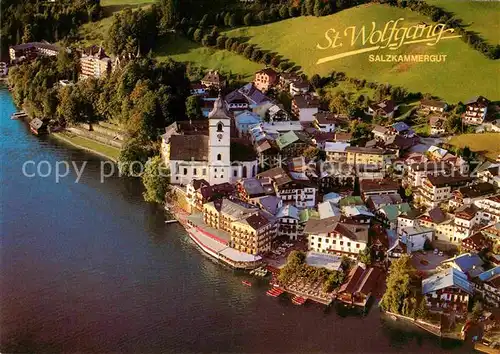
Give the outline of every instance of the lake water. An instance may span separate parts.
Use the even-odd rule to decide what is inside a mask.
[[[0,217],[1,255],[0,300],[0,352],[229,352],[356,352],[363,353],[416,352],[437,353],[449,351],[462,352],[470,350],[454,342],[443,341],[411,326],[385,319],[374,306],[366,317],[342,317],[333,309],[326,313],[322,307],[313,305],[295,306],[287,299],[276,299],[265,296],[266,284],[255,281],[253,288],[242,286],[241,281],[248,276],[237,274],[211,261],[195,248],[179,225],[165,225],[163,211],[142,201],[139,181],[113,177],[100,183],[100,159],[70,147],[50,138],[32,136],[24,122],[10,120],[10,114],[16,110],[7,90],[0,89],[0,133],[1,151],[0,190],[1,202]],[[79,183],[75,183],[76,175],[74,171],[57,183],[53,174],[48,177],[24,177],[22,171],[25,161],[34,161],[26,170],[29,175],[35,171],[34,166],[42,161],[40,173],[47,174],[49,165],[54,169],[57,161],[74,161],[79,168],[86,160],[87,164]]]

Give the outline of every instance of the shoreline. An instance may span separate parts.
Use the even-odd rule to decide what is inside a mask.
[[[116,164],[118,163],[118,159],[115,158],[110,156],[109,155],[91,148],[81,145],[73,141],[64,135],[64,133],[60,132],[54,132],[49,135],[74,147],[94,154],[107,159],[111,161]],[[96,142],[95,142],[93,143],[100,144]]]

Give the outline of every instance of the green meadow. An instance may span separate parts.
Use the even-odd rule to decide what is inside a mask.
[[[491,44],[500,44],[500,2],[496,1],[481,1],[437,0],[425,0],[428,4],[437,6],[445,10],[454,14],[458,18],[463,20],[463,24],[471,31],[477,32]]]
[[[496,160],[497,157],[500,156],[500,144],[498,143],[500,138],[500,133],[484,133],[480,134],[465,134],[452,137],[448,142],[450,144],[462,148],[467,146],[473,151],[483,154],[487,157],[492,160]]]
[[[327,75],[332,71],[345,72],[348,76],[405,87],[409,90],[436,95],[450,102],[464,101],[475,95],[482,95],[492,100],[500,100],[500,84],[497,79],[500,67],[500,62],[490,60],[471,48],[459,38],[444,40],[433,47],[422,43],[405,45],[395,50],[382,50],[350,56],[321,64],[316,64],[319,59],[341,53],[362,48],[358,43],[350,47],[350,38],[342,38],[343,48],[319,50],[316,45],[325,46],[329,43],[325,38],[325,32],[332,28],[341,33],[348,27],[356,26],[358,32],[365,25],[368,34],[373,20],[378,29],[382,29],[387,21],[403,18],[402,25],[406,27],[421,24],[432,24],[428,18],[408,10],[377,4],[368,4],[349,9],[326,17],[299,17],[261,26],[243,27],[225,32],[228,36],[243,38],[265,50],[276,52],[297,65],[309,76],[314,74]],[[423,62],[369,62],[369,54],[383,55],[388,54],[435,54],[446,55],[446,61],[441,63]]]
[[[159,47],[155,51],[155,57],[159,60],[165,60],[170,57],[172,60],[183,62],[189,62],[196,66],[202,67],[206,69],[216,69],[226,73],[230,73],[234,75],[240,75],[241,79],[248,80],[252,78],[255,72],[263,68],[263,64],[258,64],[249,60],[242,56],[225,50],[218,50],[201,46],[201,45],[179,35],[175,35],[167,37]]]

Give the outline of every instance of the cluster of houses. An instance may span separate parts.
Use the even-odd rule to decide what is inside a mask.
[[[500,294],[499,285],[500,243],[500,163],[486,161],[471,169],[468,162],[440,147],[426,144],[406,123],[399,122],[386,126],[373,125],[372,139],[363,146],[352,146],[352,135],[342,129],[349,119],[321,109],[318,98],[306,89],[306,81],[290,74],[279,75],[269,68],[256,73],[254,81],[224,96],[220,94],[216,97],[208,91],[212,89],[221,90],[227,82],[219,72],[210,71],[201,82],[193,85],[192,93],[201,96],[211,107],[206,120],[173,123],[162,137],[162,154],[171,171],[170,182],[185,195],[192,222],[200,229],[214,233],[225,232],[226,245],[240,252],[264,257],[271,252],[274,239],[284,239],[288,242],[304,240],[310,253],[358,259],[361,253],[371,252],[373,261],[385,264],[405,254],[412,255],[433,247],[444,251],[460,247],[465,253],[440,263],[423,282],[422,290],[430,310],[465,312],[472,295],[477,292],[482,294],[487,304],[497,306]],[[349,290],[357,282],[372,283],[378,272],[362,265],[352,269],[340,293],[364,303],[369,293]],[[292,112],[286,112],[281,104],[265,95],[272,89],[290,91],[293,95]],[[448,107],[440,102],[423,100],[420,107],[432,114],[442,114]],[[392,114],[397,107],[387,100],[370,107],[372,114]],[[310,149],[325,152],[322,161],[307,157]]]

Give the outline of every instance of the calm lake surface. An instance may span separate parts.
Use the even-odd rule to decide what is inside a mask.
[[[0,88],[0,140],[1,144],[0,187],[1,206],[0,213],[0,348],[1,352],[284,352],[376,353],[403,352],[470,352],[469,348],[453,342],[443,341],[408,325],[385,319],[374,305],[366,317],[342,317],[333,309],[327,312],[315,304],[296,308],[288,299],[276,299],[265,296],[266,285],[262,282],[250,288],[241,285],[246,276],[236,274],[205,257],[192,245],[180,225],[164,225],[164,214],[160,209],[143,202],[138,181],[121,178],[106,179],[104,183],[100,182],[100,159],[46,137],[39,138],[32,135],[24,122],[9,119],[15,108],[7,90]],[[58,161],[74,161],[79,169],[84,161],[88,161],[79,183],[75,183],[76,175],[74,170],[56,184],[54,173],[47,177],[24,177],[22,170],[24,162],[31,160],[40,165],[42,174],[47,174],[49,165],[54,169]],[[31,174],[37,170],[32,164],[25,170]]]

